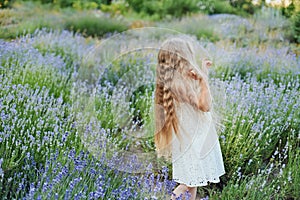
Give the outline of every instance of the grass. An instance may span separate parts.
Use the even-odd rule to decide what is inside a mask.
[[[62,19],[60,14],[53,10],[48,6],[38,4],[38,3],[27,2],[22,4],[18,3],[14,3],[13,9],[2,9],[0,12],[0,18],[2,23],[0,30],[0,37],[3,39],[13,39],[22,35],[28,34],[32,34],[37,29],[47,28],[48,29],[57,29],[61,28]],[[45,16],[45,12],[47,13]]]
[[[67,8],[65,9],[58,9],[49,5],[42,5],[38,3],[28,2],[23,3],[18,3],[14,4],[13,9],[6,9],[0,10],[1,27],[0,30],[0,38],[7,39],[12,39],[28,34],[33,34],[37,29],[54,30],[69,30],[80,33],[87,37],[102,37],[109,33],[120,32],[124,31],[128,29],[128,22],[108,16],[101,12],[95,12],[87,10],[77,11],[71,10]]]
[[[207,23],[208,18],[204,15],[199,15],[192,18],[184,18],[180,20],[174,20],[171,22],[164,22],[157,24],[161,27],[168,28],[176,30],[185,34],[194,35],[199,39],[202,39],[207,40],[212,42],[216,42],[221,38],[214,31],[214,27],[210,24]]]
[[[91,36],[102,37],[110,33],[121,32],[122,32],[128,29],[126,24],[125,23],[127,22],[124,22],[108,18],[109,17],[98,17],[90,15],[81,15],[81,16],[68,19],[65,24],[65,29],[80,33],[85,36]]]

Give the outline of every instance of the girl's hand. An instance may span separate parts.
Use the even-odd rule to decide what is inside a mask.
[[[206,68],[210,68],[212,65],[212,61],[209,60],[209,59],[205,59],[202,61],[202,65],[203,63]]]
[[[188,77],[192,79],[200,82],[200,84],[205,84],[207,79],[208,79],[208,78],[207,74],[202,74],[204,75],[200,76],[197,74],[196,74],[194,70],[189,70],[187,74]]]
[[[195,80],[201,80],[201,77],[200,77],[196,74],[194,70],[189,70],[187,74],[187,76]]]
[[[208,60],[209,59],[204,59],[202,62],[202,69],[207,76],[208,74],[208,67],[209,69],[212,65],[213,64],[212,61]]]

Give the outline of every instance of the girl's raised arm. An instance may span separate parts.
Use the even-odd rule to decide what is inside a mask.
[[[199,94],[198,95],[197,93],[195,98],[190,98],[188,99],[193,102],[189,102],[193,104],[197,107],[197,108],[204,112],[209,112],[211,108],[212,100],[211,95],[209,90],[208,81],[208,66],[209,68],[212,64],[212,62],[208,60],[204,60],[202,64],[204,75],[204,77],[201,77],[196,74],[193,70],[188,71],[187,76],[197,81],[198,81],[199,85],[201,89]]]

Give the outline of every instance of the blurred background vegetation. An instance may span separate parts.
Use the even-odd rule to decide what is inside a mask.
[[[299,0],[288,0],[284,1],[280,0],[181,0],[174,1],[168,0],[153,0],[149,1],[137,0],[70,0],[27,0],[23,1],[17,0],[0,0],[0,6],[1,10],[0,15],[0,38],[8,39],[12,39],[24,33],[33,33],[37,28],[60,29],[65,29],[81,33],[86,36],[92,36],[103,37],[106,33],[121,32],[130,28],[137,28],[147,26],[157,26],[156,22],[169,22],[174,19],[178,21],[187,17],[199,14],[211,15],[216,14],[232,14],[248,18],[253,18],[266,7],[273,9],[270,20],[278,15],[286,20],[288,24],[284,38],[293,43],[300,43],[300,4]],[[208,38],[214,41],[218,40],[218,36],[211,31],[209,26],[206,30],[199,31],[197,28],[184,28],[188,33],[195,34],[198,38],[203,37]],[[265,9],[263,12],[270,12]]]

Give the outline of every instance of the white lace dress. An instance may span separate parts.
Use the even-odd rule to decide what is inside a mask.
[[[204,186],[211,182],[216,183],[220,182],[219,177],[225,173],[222,155],[217,133],[214,125],[212,121],[211,112],[203,112],[195,110],[192,106],[186,103],[179,103],[176,107],[176,111],[179,122],[179,130],[181,137],[181,144],[177,137],[173,134],[172,149],[173,179],[175,181],[179,183],[183,183],[191,187],[200,186]]]

